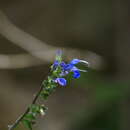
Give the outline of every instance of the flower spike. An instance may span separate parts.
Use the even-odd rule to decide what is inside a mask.
[[[89,63],[87,61],[78,59],[74,59],[69,62],[70,63],[66,63],[63,61],[59,61],[61,62],[57,61],[57,57],[56,55],[56,60],[53,65],[58,68],[57,71],[59,76],[56,77],[54,81],[56,82],[54,83],[57,83],[62,86],[66,86],[67,82],[65,78],[65,76],[67,76],[71,71],[73,74],[73,78],[77,78],[76,79],[80,77],[80,72],[88,72],[85,70],[83,70],[76,67],[75,65],[79,63],[83,63],[89,65]]]

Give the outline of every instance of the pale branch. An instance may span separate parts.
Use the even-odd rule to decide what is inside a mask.
[[[14,69],[25,68],[35,66],[42,65],[46,63],[46,61],[40,60],[28,54],[24,54],[25,53],[21,54],[0,54],[0,69]]]
[[[49,45],[42,41],[38,39],[31,35],[19,28],[11,22],[7,16],[0,10],[0,34],[4,37],[10,41],[14,44],[22,48],[28,52],[30,54],[36,58],[37,58],[37,63],[32,60],[32,57],[26,54],[27,57],[25,57],[25,62],[17,62],[21,60],[18,60],[17,55],[14,59],[16,59],[16,63],[11,62],[13,61],[13,58],[9,57],[4,60],[8,62],[8,63],[6,66],[4,63],[4,62],[0,64],[0,68],[22,68],[42,64],[46,62],[51,62],[53,61],[56,50],[61,49],[61,48],[56,47]],[[104,62],[103,58],[98,55],[94,53],[89,51],[85,51],[78,49],[62,48],[63,52],[66,56],[67,61],[73,57],[76,57],[82,59],[87,59],[90,63],[92,68],[96,69],[100,69],[103,68],[104,64]],[[27,58],[29,61],[29,62],[26,60]],[[38,61],[39,58],[40,61]],[[0,61],[1,63],[1,58]],[[18,57],[20,57],[19,55]],[[14,64],[14,67],[13,66]]]
[[[32,55],[42,60],[46,60],[51,58],[52,60],[52,58],[55,54],[55,53],[58,48],[47,44],[31,35],[19,28],[11,22],[5,14],[1,11],[0,12],[0,34],[6,38],[14,44],[22,48],[28,52]],[[46,56],[47,52],[50,55]]]
[[[13,69],[26,68],[36,66],[43,65],[51,62],[51,64],[53,60],[49,59],[47,60],[43,59],[45,60],[36,59],[38,58],[32,56],[28,54],[22,53],[24,54],[0,54],[0,69]],[[104,64],[100,61],[102,61],[102,58],[96,54],[95,54],[92,52],[88,52],[82,51],[82,52],[81,54],[79,49],[79,52],[77,49],[76,51],[71,49],[70,50],[68,49],[69,50],[65,52],[66,54],[66,60],[70,60],[71,57],[73,56],[73,57],[77,55],[78,55],[77,57],[81,59],[81,58],[85,59],[89,59],[88,60],[91,64],[91,68],[98,70],[102,67],[103,67],[102,64]],[[49,54],[47,53],[46,55],[48,56]]]

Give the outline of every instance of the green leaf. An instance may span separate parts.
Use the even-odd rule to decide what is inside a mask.
[[[51,83],[52,81],[52,79],[49,75],[48,77],[48,83]]]
[[[35,114],[39,113],[40,109],[40,106],[36,104],[34,104],[30,106],[30,112],[34,113]]]
[[[56,60],[60,62],[62,61],[62,55],[61,54],[57,54],[56,56]]]
[[[55,72],[54,70],[52,74],[54,77],[58,77],[58,73],[56,69]]]
[[[47,86],[48,82],[47,80],[44,80],[42,83],[43,86]]]
[[[47,87],[46,87],[44,91],[48,92],[50,94],[55,90],[56,86],[52,84],[50,85]]]
[[[29,120],[35,120],[36,119],[33,113],[29,113],[25,115],[25,118]]]
[[[32,130],[32,125],[31,121],[27,120],[24,119],[22,122],[24,125],[26,127],[30,130]]]
[[[44,91],[41,92],[40,96],[44,99],[46,100],[48,98],[49,94],[49,92],[44,90]]]
[[[41,108],[44,110],[42,111],[46,111],[48,108],[43,105],[45,104],[41,105]]]

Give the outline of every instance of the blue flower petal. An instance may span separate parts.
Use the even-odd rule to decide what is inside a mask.
[[[74,65],[80,62],[80,60],[78,59],[74,59],[69,63]]]
[[[62,61],[60,64],[60,66],[64,68],[66,65],[66,63]]]
[[[55,82],[62,86],[66,86],[66,79],[64,78],[57,78],[56,77]]]
[[[56,54],[57,56],[61,56],[62,54],[62,50],[57,50]]]
[[[78,71],[79,69],[77,67],[73,66],[71,70],[72,71]]]
[[[73,77],[75,78],[79,78],[80,77],[80,73],[77,69],[76,71],[73,71]]]
[[[70,73],[67,71],[63,71],[60,73],[60,77],[66,76],[66,75]]]
[[[75,66],[72,64],[67,64],[64,68],[65,71],[69,71]]]
[[[88,72],[86,70],[82,70],[77,68],[77,67],[74,66],[71,70],[71,71],[75,72],[73,71],[78,71],[81,72],[79,71],[84,72]]]
[[[78,62],[86,64],[89,66],[89,62],[88,62],[84,60],[74,59],[69,63],[74,65],[80,63]]]
[[[59,63],[56,59],[53,65],[54,69],[55,68],[59,65]]]

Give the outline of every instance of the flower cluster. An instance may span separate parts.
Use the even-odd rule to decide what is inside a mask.
[[[82,63],[88,66],[90,64],[86,61],[78,59],[74,59],[69,62],[70,63],[65,63],[65,62],[61,60],[61,54],[56,56],[59,58],[56,58],[56,59],[53,65],[52,66],[52,70],[55,72],[59,72],[57,76],[58,77],[54,79],[54,82],[57,83],[62,86],[66,86],[67,82],[65,78],[63,78],[71,72],[73,73],[73,78],[77,78],[76,79],[80,77],[80,72],[87,72],[86,70],[82,70],[76,67],[76,64],[81,63]]]

